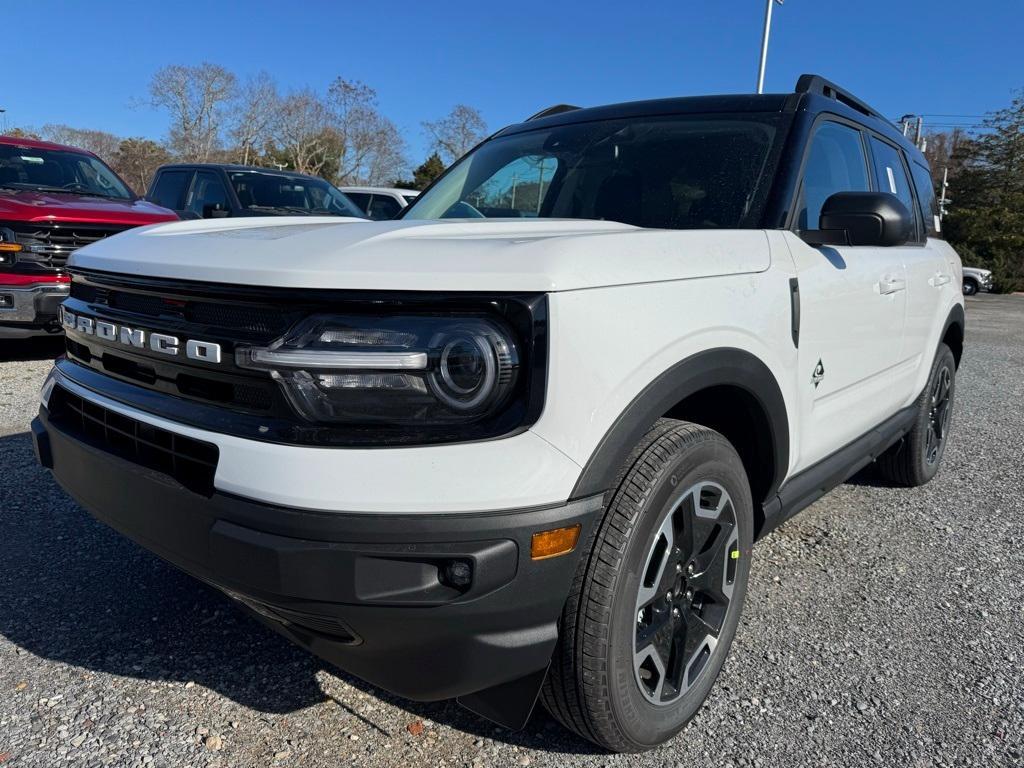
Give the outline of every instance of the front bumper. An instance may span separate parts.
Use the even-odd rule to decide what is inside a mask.
[[[0,285],[0,338],[54,332],[58,330],[57,320],[60,303],[69,296],[69,285],[65,283],[46,283],[42,284],[22,286]]]
[[[599,519],[600,496],[559,506],[509,512],[399,515],[311,511],[255,502],[214,489],[191,491],[167,474],[128,459],[105,446],[105,427],[87,431],[44,406],[31,427],[38,456],[64,489],[96,517],[178,567],[239,600],[268,625],[323,658],[376,685],[412,700],[435,700],[466,696],[528,678],[540,681],[557,639],[557,623],[582,551]],[[577,524],[583,526],[578,545],[571,554],[535,562],[529,555],[533,532]],[[469,564],[473,577],[469,586],[453,587],[449,565],[456,561]]]

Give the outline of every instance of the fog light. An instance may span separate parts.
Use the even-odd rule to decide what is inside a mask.
[[[471,565],[467,562],[459,560],[448,562],[444,572],[444,581],[449,586],[461,589],[470,586],[472,579],[472,570]]]
[[[0,309],[8,309],[13,307],[13,296],[10,294],[0,294]]]
[[[569,553],[574,549],[577,543],[581,529],[581,523],[571,526],[534,533],[531,542],[531,559],[536,560],[545,559]]]

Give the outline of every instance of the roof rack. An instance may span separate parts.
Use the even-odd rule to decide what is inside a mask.
[[[566,104],[558,104],[540,111],[527,118],[526,122],[535,120],[563,113],[580,109],[578,106]]]
[[[839,86],[819,75],[809,74],[804,74],[799,77],[795,89],[795,93],[814,93],[837,101],[865,115],[872,116],[887,122],[889,121],[880,113],[861,100]]]

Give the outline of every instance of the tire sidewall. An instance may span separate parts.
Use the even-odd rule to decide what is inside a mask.
[[[914,453],[914,460],[917,465],[917,472],[922,483],[930,481],[938,472],[948,445],[955,403],[956,381],[956,370],[955,359],[950,349],[944,343],[939,349],[921,399],[915,427],[915,438],[910,446]],[[931,393],[937,378],[944,367],[950,371],[950,387],[948,407],[951,411],[947,425],[947,430],[938,456],[934,464],[928,464],[925,457],[925,449],[930,411]]]
[[[747,478],[739,457],[723,438],[718,437],[689,447],[670,459],[662,468],[640,511],[623,558],[623,574],[615,584],[609,631],[607,664],[610,705],[616,721],[626,737],[640,748],[656,746],[677,733],[699,709],[714,683],[727,655],[738,625],[749,577],[753,529],[752,503]],[[633,651],[635,640],[635,603],[643,568],[656,531],[668,507],[674,505],[686,490],[701,481],[713,481],[724,487],[732,499],[736,516],[741,557],[736,576],[730,609],[714,650],[698,682],[672,705],[657,706],[649,702],[639,690],[633,667]]]

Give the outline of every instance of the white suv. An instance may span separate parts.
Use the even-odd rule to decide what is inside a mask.
[[[342,192],[350,199],[369,217],[374,220],[387,220],[396,218],[402,210],[413,203],[419,195],[419,191],[399,188],[367,187],[348,186],[340,188]]]
[[[40,462],[92,513],[181,568],[225,591],[279,632],[371,683],[415,700],[451,698],[510,728],[524,724],[538,696],[561,723],[611,750],[631,751],[658,745],[680,730],[708,695],[738,627],[754,541],[872,461],[888,481],[914,487],[935,476],[946,445],[964,329],[960,260],[935,233],[933,192],[925,159],[888,121],[846,92],[816,76],[803,76],[792,94],[680,98],[584,109],[559,107],[496,134],[451,169],[397,221],[354,225],[316,218],[189,221],[137,230],[82,249],[73,256],[71,295],[63,309],[68,349],[44,385],[34,432]]]

